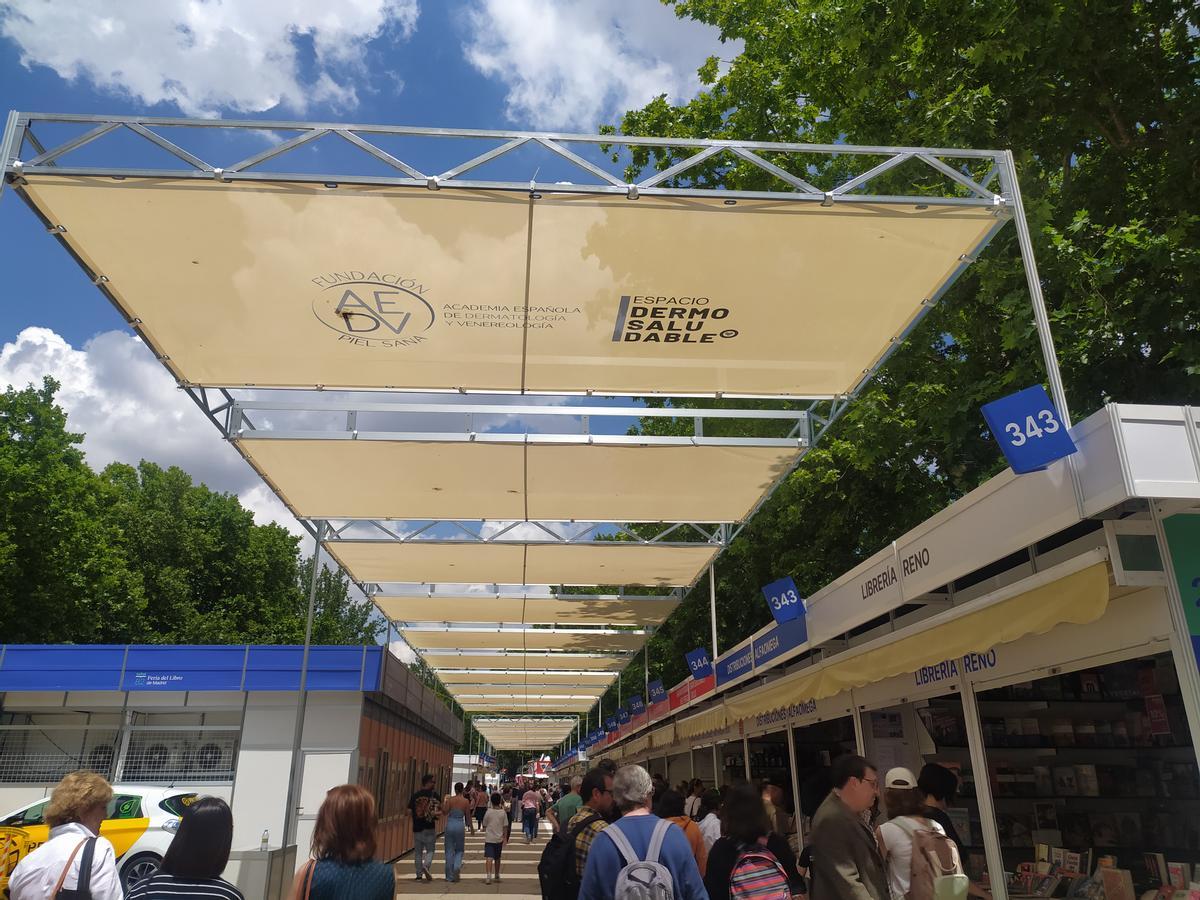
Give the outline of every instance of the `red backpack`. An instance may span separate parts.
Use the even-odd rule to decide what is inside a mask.
[[[765,836],[754,845],[743,849],[739,855],[731,873],[729,893],[731,900],[790,900],[791,893],[787,876],[777,858],[767,847]]]

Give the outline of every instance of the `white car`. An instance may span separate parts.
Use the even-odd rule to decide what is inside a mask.
[[[137,882],[156,871],[178,828],[183,810],[202,794],[185,788],[127,784],[113,785],[114,797],[99,833],[113,843],[122,885],[127,891]],[[44,811],[49,801],[48,797],[0,816],[0,892],[6,887],[9,876],[21,858],[49,839],[49,828],[44,821]]]

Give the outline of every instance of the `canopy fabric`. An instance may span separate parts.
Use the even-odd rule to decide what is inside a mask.
[[[828,397],[850,393],[915,316],[996,225],[995,211],[984,207],[895,204],[814,204],[764,200],[550,194],[540,198],[495,190],[430,190],[410,187],[160,178],[134,179],[29,173],[22,191],[89,269],[107,278],[107,287],[181,382],[217,386],[575,391],[630,395],[743,393],[762,396]],[[663,234],[687,253],[664,251]]]
[[[540,749],[560,743],[574,731],[578,721],[575,717],[549,718],[524,718],[515,716],[498,718],[473,717],[472,724],[494,748],[501,750],[514,749]]]
[[[456,648],[471,649],[562,650],[581,652],[635,651],[641,648],[649,637],[648,633],[614,632],[606,629],[592,632],[578,631],[563,631],[545,628],[518,630],[473,630],[454,628],[442,631],[425,631],[409,628],[400,630],[406,642],[415,650],[432,650]]]
[[[536,683],[522,683],[496,685],[478,684],[455,684],[446,686],[456,699],[481,699],[489,697],[502,698],[520,697],[528,699],[544,699],[554,697],[566,697],[577,699],[584,696],[594,698],[602,696],[608,687],[600,685],[560,684],[554,685],[545,683],[539,678]]]
[[[534,679],[538,685],[547,687],[570,686],[580,692],[597,688],[606,689],[616,678],[616,672],[589,672],[577,671],[566,673],[550,673],[539,671],[529,674],[522,670],[496,671],[477,670],[468,672],[443,670],[435,670],[439,680],[451,690],[459,689],[459,686],[482,685],[526,685],[528,679]]]
[[[704,712],[681,720],[676,723],[676,733],[679,740],[689,739],[723,730],[728,723],[726,704],[720,704]]]
[[[522,653],[514,651],[490,655],[479,653],[450,654],[433,651],[422,654],[427,664],[436,670],[444,668],[495,668],[499,666],[540,670],[584,670],[617,672],[624,667],[628,657],[623,654],[599,654],[579,655],[572,653],[546,652],[534,652]]]
[[[649,746],[653,748],[663,748],[672,745],[676,739],[675,726],[671,724],[664,727],[657,729],[649,734]]]
[[[529,598],[439,594],[435,596],[405,597],[376,594],[371,599],[388,621],[399,622],[442,621],[449,622],[550,624],[573,625],[657,625],[665,621],[680,602],[675,598],[641,597],[613,597],[601,599],[572,599],[569,594],[556,598]]]
[[[642,446],[596,443],[515,444],[506,442],[406,441],[241,437],[238,445],[299,518],[333,518],[435,520],[478,519],[601,522],[735,522],[744,519],[774,484],[794,466],[801,452],[795,441],[791,446],[722,446],[705,444]],[[404,473],[401,477],[380,477],[384,473]]]
[[[663,587],[687,586],[693,583],[719,552],[719,546],[710,544],[677,545],[606,541],[583,543],[505,543],[447,544],[416,540],[407,542],[336,540],[323,544],[354,579],[367,583],[499,583],[503,584],[620,585]]]
[[[1033,634],[1042,634],[1063,623],[1086,624],[1102,617],[1110,601],[1108,564],[1098,563],[982,608],[939,623],[949,613],[921,623],[920,632],[876,647],[869,645],[849,658],[795,672],[754,691],[734,695],[724,702],[732,719],[746,719],[781,708],[799,699],[820,699],[953,658]]]
[[[524,699],[516,698],[511,700],[499,699],[487,699],[465,700],[460,703],[463,709],[470,712],[479,711],[504,712],[544,712],[548,713],[563,712],[585,713],[595,705],[595,698],[575,700],[556,699],[552,700]]]

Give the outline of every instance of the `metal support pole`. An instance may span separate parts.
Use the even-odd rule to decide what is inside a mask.
[[[693,782],[696,778],[695,759],[694,749],[689,748],[688,754],[690,778]]]
[[[1014,220],[1044,362],[1052,396],[1063,424],[1068,429],[1071,425],[1071,418],[1051,333],[1050,325],[1021,194],[1011,150],[1005,150],[1005,158],[1007,173],[1007,190],[1013,206]]]
[[[644,688],[643,701],[648,711],[649,699],[649,691],[648,687],[649,681],[649,666],[648,651],[649,647],[648,642],[644,647]],[[648,720],[648,712],[647,717]]]
[[[715,566],[710,563],[709,570],[710,602],[711,636],[712,644],[712,663],[715,671],[716,662],[719,655],[717,624],[715,578]]]
[[[965,680],[960,689],[971,766],[975,781],[976,799],[978,805],[989,879],[993,900],[1008,900],[1004,864],[997,825],[986,754],[977,701],[972,684]]]
[[[865,734],[862,721],[862,712],[855,703],[852,710],[856,749],[856,753],[861,756],[865,756]]]
[[[712,753],[714,772],[714,788],[719,788],[721,784],[721,778],[722,770],[717,743],[715,741],[712,746]]]
[[[284,832],[282,846],[286,847],[295,842],[298,826],[299,807],[295,805],[299,792],[299,779],[302,773],[301,760],[301,747],[306,706],[307,676],[316,598],[320,569],[321,544],[326,526],[325,521],[318,521],[316,529],[304,643],[298,690],[297,712],[294,730],[288,791],[286,798]]]
[[[747,782],[752,782],[749,745],[749,741],[747,736],[743,736],[744,775]]]
[[[800,798],[799,781],[795,749],[794,728],[789,724],[785,726],[789,767],[793,802],[793,824],[797,833],[798,845],[802,847],[802,815],[800,807]]]

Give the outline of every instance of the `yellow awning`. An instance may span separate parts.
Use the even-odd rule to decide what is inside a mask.
[[[676,722],[676,732],[679,740],[690,739],[724,729],[728,723],[726,705],[720,704],[711,709],[680,721]]]
[[[801,700],[820,699],[953,658],[1033,634],[1042,634],[1061,624],[1085,624],[1102,617],[1109,602],[1109,576],[1107,563],[1099,563],[939,624],[936,619],[920,623],[917,633],[877,646],[867,645],[849,658],[795,672],[764,687],[732,696],[724,702],[733,720],[751,718]]]
[[[664,727],[657,729],[650,733],[649,738],[649,746],[655,748],[661,748],[669,746],[676,741],[675,726],[671,724]]]
[[[471,649],[558,650],[577,652],[635,651],[641,648],[649,637],[647,633],[598,631],[592,632],[570,632],[552,629],[532,629],[520,631],[472,630],[457,628],[443,631],[425,631],[414,629],[402,629],[401,633],[407,643],[416,650]]]

